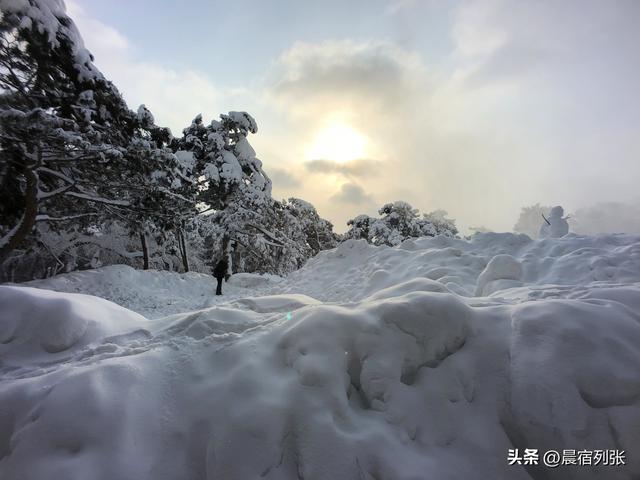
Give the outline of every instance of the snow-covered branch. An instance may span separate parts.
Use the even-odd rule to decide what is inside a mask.
[[[37,196],[38,200],[45,200],[49,198],[54,197],[63,193],[67,191],[73,187],[73,186],[74,185],[70,184],[69,185],[65,185],[54,190],[44,192],[46,191],[39,190]]]
[[[48,215],[42,214],[36,216],[36,222],[43,221],[65,221],[92,216],[96,216],[99,214],[96,212],[89,212],[91,213],[86,213],[74,215],[69,215],[61,217],[52,217]]]
[[[130,202],[122,200],[118,200],[110,199],[102,197],[97,197],[87,194],[80,193],[76,192],[66,192],[65,195],[82,199],[94,202],[120,206],[130,206]]]
[[[42,166],[35,169],[37,170],[35,171],[45,173],[56,177],[70,184],[74,184],[76,182],[70,178],[66,175],[65,175],[61,172]]]

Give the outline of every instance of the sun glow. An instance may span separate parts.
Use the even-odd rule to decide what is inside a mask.
[[[366,138],[354,129],[344,124],[337,123],[328,126],[319,131],[307,152],[307,156],[309,160],[324,159],[340,162],[344,162],[365,157],[365,152]]]

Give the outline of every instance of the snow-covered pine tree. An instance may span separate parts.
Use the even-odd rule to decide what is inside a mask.
[[[396,245],[407,238],[420,236],[423,233],[418,222],[419,212],[409,204],[403,201],[396,201],[383,205],[377,212],[382,216],[378,221],[374,223],[371,229],[373,243],[377,245]]]
[[[523,233],[534,239],[538,238],[539,230],[541,225],[544,220],[543,215],[548,217],[552,207],[548,206],[543,206],[538,203],[534,205],[528,206],[522,208],[517,222],[514,226],[514,232],[519,233]]]
[[[370,231],[371,227],[377,220],[376,218],[365,214],[361,214],[347,221],[348,231],[342,235],[342,240],[357,239],[364,239],[371,243],[371,235]]]
[[[211,218],[219,225],[222,236],[221,252],[228,257],[230,266],[233,266],[233,251],[246,236],[256,235],[271,243],[280,244],[278,236],[261,225],[264,218],[269,216],[269,211],[272,206],[271,189],[271,181],[262,168],[262,163],[256,156],[246,137],[250,133],[257,133],[257,123],[247,112],[230,112],[226,115],[220,115],[220,121],[213,120],[210,124],[204,125],[201,114],[197,116],[189,127],[183,130],[183,137],[173,142],[172,147],[184,171],[190,174],[190,185],[195,188],[192,192],[197,203],[214,212]]]
[[[454,237],[458,232],[454,220],[446,218],[446,211],[438,210],[424,215],[420,218],[419,211],[406,202],[402,201],[396,201],[383,205],[378,212],[382,217],[377,218],[362,214],[347,222],[349,229],[343,236],[343,240],[362,238],[375,245],[383,245],[394,246],[409,238],[442,235]]]
[[[282,203],[284,208],[300,225],[303,236],[303,241],[310,247],[312,256],[323,250],[334,248],[337,244],[339,237],[333,231],[333,224],[325,219],[321,218],[312,204],[302,199],[292,197]]]
[[[125,156],[130,174],[129,181],[129,189],[126,193],[130,206],[122,214],[120,218],[126,223],[131,235],[139,238],[143,257],[143,269],[149,268],[152,254],[149,250],[148,236],[153,237],[154,243],[158,244],[164,241],[168,231],[181,229],[187,220],[197,214],[196,203],[190,173],[172,152],[170,144],[173,140],[170,130],[156,125],[153,116],[144,104],[137,109],[134,134],[125,151]],[[180,248],[181,258],[187,271],[186,249]]]
[[[307,259],[321,250],[335,246],[337,239],[330,222],[320,218],[313,206],[299,199],[277,202],[271,196],[271,182],[247,139],[248,134],[257,132],[257,124],[251,116],[244,112],[231,112],[220,116],[220,120],[205,124],[200,114],[183,132],[183,137],[173,142],[172,147],[183,169],[191,177],[186,185],[185,196],[191,195],[197,204],[204,207],[200,215],[185,225],[189,242],[198,251],[194,256],[197,261],[213,264],[223,255],[227,257],[233,271],[267,272],[283,274],[300,267]],[[202,241],[197,235],[207,235]]]
[[[37,222],[46,222],[54,229],[70,225],[86,225],[95,218],[128,205],[121,197],[124,186],[121,182],[128,178],[123,160],[123,150],[133,129],[133,117],[116,88],[95,68],[74,24],[67,16],[61,3],[32,0],[28,2],[12,2],[0,0],[2,15],[0,19],[0,178],[0,260],[5,258],[17,247],[28,243]]]
[[[149,265],[149,251],[145,235],[151,234],[156,244],[180,221],[195,214],[195,203],[189,177],[169,147],[172,138],[169,130],[156,126],[150,112],[142,105],[137,113],[130,111],[117,89],[93,66],[93,58],[85,48],[74,24],[67,16],[61,3],[38,0],[15,2],[0,1],[3,10],[0,22],[0,170],[0,258],[5,258],[18,247],[34,252],[36,258],[50,257],[54,270],[78,268],[77,259],[82,249],[86,267],[115,252],[127,261],[138,255],[124,247],[129,239],[107,238],[127,232],[141,243],[144,267]]]
[[[174,241],[185,271],[189,269],[188,237],[200,248],[199,255],[207,248],[212,256],[222,251],[239,266],[236,270],[286,272],[298,267],[319,250],[336,244],[331,224],[320,218],[312,207],[299,199],[276,203],[271,197],[271,183],[246,136],[257,131],[256,121],[245,112],[231,112],[206,126],[199,115],[180,139],[172,139],[169,131],[156,126],[150,112],[142,105],[137,113],[131,112],[115,87],[99,73],[75,26],[67,16],[62,2],[42,0],[0,1],[0,121],[0,259],[13,253],[19,247],[32,250],[34,265],[50,257],[53,272],[77,268],[80,255],[85,266],[95,266],[117,254],[129,262],[141,255],[145,269],[153,257],[149,244],[154,245],[164,267],[173,269]],[[132,240],[139,242],[143,253],[130,251]],[[206,231],[211,237],[203,240],[197,236]],[[200,267],[206,260],[193,258]],[[39,271],[52,270],[42,265]]]
[[[447,212],[444,210],[436,210],[429,213],[425,213],[419,221],[420,228],[424,235],[428,236],[441,235],[452,237],[457,236],[459,232],[455,224],[455,220],[447,218]]]

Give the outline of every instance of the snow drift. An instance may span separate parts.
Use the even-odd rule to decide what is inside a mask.
[[[633,479],[640,473],[640,236],[576,237],[531,241],[528,237],[509,234],[481,234],[468,241],[440,237],[407,241],[395,248],[375,247],[354,240],[322,253],[286,279],[241,277],[222,299],[211,297],[214,285],[205,276],[133,271],[118,266],[31,283],[41,288],[75,291],[86,289],[140,311],[150,310],[155,291],[171,293],[175,285],[182,285],[181,314],[170,304],[164,317],[161,293],[153,321],[96,297],[13,286],[0,286],[0,478],[191,479],[421,479],[425,478],[566,479]],[[507,449],[625,449],[626,466],[556,467],[507,465]],[[113,294],[118,274],[138,280],[127,285],[131,295]]]

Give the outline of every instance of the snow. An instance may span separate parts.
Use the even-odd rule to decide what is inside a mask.
[[[196,160],[193,155],[193,152],[189,151],[181,150],[175,151],[175,156],[178,162],[182,169],[186,171],[191,172],[195,166]]]
[[[564,211],[561,206],[556,206],[551,209],[550,215],[541,226],[539,234],[539,238],[553,237],[555,238],[565,236],[569,231],[569,226],[567,220],[563,217]]]
[[[201,479],[419,479],[423,478],[568,479],[628,479],[640,476],[640,314],[640,237],[630,235],[578,236],[574,234],[534,241],[524,235],[484,233],[467,240],[443,237],[409,239],[394,248],[352,239],[314,257],[304,267],[285,278],[245,274],[232,276],[220,298],[213,295],[215,281],[208,275],[135,270],[121,265],[71,273],[21,286],[0,286],[0,478]],[[538,467],[508,466],[507,453],[509,448],[626,450],[626,466]]]
[[[154,125],[155,120],[152,114],[145,104],[141,104],[137,110],[136,116],[138,120],[142,126],[147,127]]]
[[[103,298],[123,306],[144,316],[153,319],[168,315],[201,309],[210,306],[216,299],[212,297],[216,289],[216,280],[210,275],[192,272],[185,274],[153,270],[139,270],[123,265],[117,265],[59,275],[50,279],[28,282],[30,286],[72,293],[84,293]],[[264,287],[283,280],[275,275],[262,275],[243,273],[232,276],[229,281],[223,284],[224,300],[231,298],[244,297],[255,292],[255,287],[260,286]]]
[[[75,61],[74,65],[78,72],[80,79],[89,80],[103,79],[102,74],[93,66],[90,52],[84,47],[84,43],[75,23],[68,18],[63,0],[0,0],[0,10],[4,15],[13,13],[22,16],[21,27],[35,29],[39,32],[45,34],[52,48],[59,48],[61,38],[69,39]]]
[[[246,112],[231,111],[226,115],[220,115],[223,120],[227,118],[236,123],[242,128],[251,133],[255,134],[258,130],[257,123],[251,115]]]
[[[145,326],[150,322],[140,315],[108,301],[88,295],[72,294],[64,294],[30,287],[0,286],[0,304],[4,305],[0,313],[0,351],[4,368],[15,369],[23,368],[28,364],[45,359],[49,362],[67,358],[69,352],[77,350],[90,344],[103,341],[107,336]]]
[[[277,283],[283,280],[282,278],[275,275],[265,274],[260,275],[256,274],[248,273],[238,273],[231,276],[228,282],[229,284],[244,288],[250,288],[268,284],[269,282],[273,282]]]
[[[487,295],[495,291],[522,285],[521,280],[523,271],[521,263],[510,255],[502,254],[493,257],[478,277],[475,295],[478,296]]]
[[[222,165],[221,163],[219,177],[230,183],[236,183],[241,181],[242,177],[242,168],[235,155],[231,152],[227,150],[222,150],[220,154]]]
[[[64,195],[65,195],[77,198],[85,199],[85,200],[113,205],[125,206],[129,206],[131,204],[127,201],[121,200],[116,200],[90,195],[85,193],[71,192],[65,192]]]
[[[256,156],[256,152],[245,137],[240,139],[235,145],[234,150],[236,154],[238,159],[241,163],[246,164],[250,163]]]

